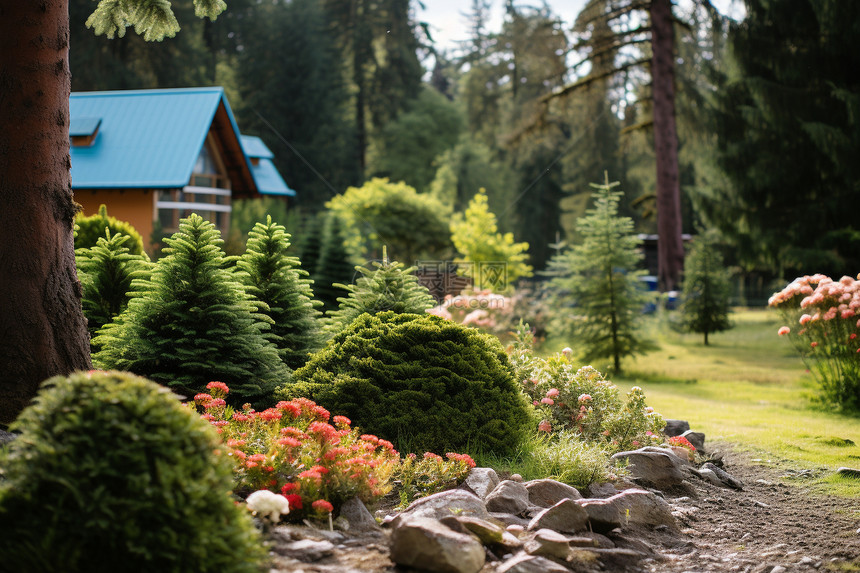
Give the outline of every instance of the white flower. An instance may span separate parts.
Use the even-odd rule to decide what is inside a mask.
[[[563,356],[567,359],[570,359],[571,356],[573,351],[570,347],[565,347],[561,352]]]
[[[268,490],[258,490],[249,495],[246,500],[247,506],[254,514],[267,518],[274,523],[278,522],[281,515],[289,513],[289,501],[282,495],[276,494]]]

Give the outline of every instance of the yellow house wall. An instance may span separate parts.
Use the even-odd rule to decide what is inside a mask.
[[[74,192],[74,200],[82,205],[84,216],[96,215],[101,204],[106,204],[108,215],[129,223],[136,229],[143,239],[145,249],[149,255],[153,255],[153,248],[150,241],[153,229],[155,194],[152,190],[141,190],[130,189],[126,190],[78,190]]]

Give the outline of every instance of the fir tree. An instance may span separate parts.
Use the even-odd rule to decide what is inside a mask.
[[[314,299],[308,274],[301,266],[299,259],[287,254],[291,238],[283,226],[273,222],[271,216],[267,216],[266,223],[257,223],[249,233],[246,250],[237,263],[240,279],[255,298],[268,306],[262,312],[273,320],[272,330],[264,335],[277,347],[281,360],[294,371],[307,361],[308,354],[317,350],[322,346],[322,337],[318,320],[321,313],[315,308],[322,304]]]
[[[88,328],[91,338],[103,326],[111,321],[126,308],[133,278],[147,278],[151,266],[144,254],[132,254],[126,244],[134,242],[131,236],[123,234],[111,234],[110,229],[106,227],[104,237],[99,238],[95,247],[76,249],[76,263],[83,291],[82,304],[84,314],[88,321]]]
[[[558,309],[569,309],[569,314],[560,317],[549,326],[554,335],[571,337],[587,361],[612,357],[614,372],[620,373],[622,357],[649,350],[651,346],[637,331],[636,321],[649,297],[640,280],[645,272],[636,269],[643,256],[637,249],[638,241],[633,232],[633,222],[629,217],[618,217],[618,206],[622,193],[611,190],[619,183],[610,183],[607,174],[603,185],[592,184],[595,206],[577,221],[577,228],[583,239],[581,243],[550,259],[548,274],[555,275],[550,284],[554,306]]]
[[[318,300],[322,302],[324,310],[332,310],[338,307],[338,298],[347,293],[339,283],[350,283],[355,275],[354,265],[346,248],[344,235],[339,225],[338,219],[331,211],[319,215],[319,248],[317,261],[302,259],[309,264],[314,293]]]
[[[348,296],[339,298],[339,308],[328,313],[326,329],[332,336],[350,325],[355,318],[364,313],[372,315],[385,311],[400,313],[422,314],[437,304],[428,289],[420,284],[414,273],[415,267],[404,268],[403,263],[389,260],[384,246],[382,262],[373,262],[374,269],[366,267],[355,267],[362,276],[352,285],[336,285],[348,290]]]
[[[231,271],[224,268],[223,242],[217,229],[197,214],[181,221],[179,231],[166,240],[165,256],[156,263],[150,279],[135,282],[135,292],[126,309],[114,322],[103,328],[93,342],[100,348],[93,361],[101,368],[131,371],[177,389],[188,396],[201,391],[212,380],[224,381],[231,389],[231,395],[240,400],[267,398],[273,388],[289,376],[289,370],[279,358],[276,348],[264,338],[270,319],[258,313],[258,307]]]
[[[732,326],[728,316],[730,311],[729,304],[731,286],[727,270],[724,265],[720,253],[716,251],[713,239],[709,235],[697,237],[693,242],[687,258],[683,285],[681,315],[681,324],[683,329],[690,332],[700,333],[704,334],[704,344],[708,345],[708,333],[726,330]]]

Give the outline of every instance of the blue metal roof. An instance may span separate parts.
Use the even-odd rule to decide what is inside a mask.
[[[220,104],[224,106],[234,133],[239,138],[238,126],[221,87],[71,93],[70,101],[71,126],[75,128],[75,134],[90,135],[99,128],[92,146],[71,148],[73,189],[116,188],[181,188],[187,184]],[[259,138],[253,138],[248,143],[251,156],[260,158],[259,165],[251,165],[247,151],[244,159],[261,193],[296,195],[282,179],[271,162],[272,154]]]
[[[271,160],[275,156],[259,137],[253,136],[241,135],[240,139],[243,150],[246,156],[256,161],[251,161],[251,172],[260,194],[295,196],[296,192],[288,186],[279,173]]]

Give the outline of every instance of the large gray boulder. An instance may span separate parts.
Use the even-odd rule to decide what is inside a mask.
[[[490,516],[483,501],[475,495],[464,490],[456,489],[441,492],[416,500],[402,512],[401,517],[420,517],[438,519],[452,515],[460,515],[476,517],[489,520]]]
[[[588,520],[588,515],[585,509],[578,505],[574,500],[564,499],[549,508],[543,510],[534,517],[530,522],[527,528],[529,531],[533,531],[545,528],[551,529],[563,533],[574,533],[579,531],[583,531],[587,528]]]
[[[518,515],[524,512],[529,506],[529,492],[525,485],[521,483],[509,480],[501,481],[484,499],[488,511],[493,512],[500,512]]]
[[[569,485],[550,479],[538,479],[529,481],[524,484],[528,492],[528,499],[531,504],[543,508],[548,508],[564,499],[580,499],[583,497],[577,489]]]
[[[361,500],[356,497],[345,502],[341,507],[339,515],[347,520],[351,531],[368,531],[380,529],[374,517],[369,511]]]
[[[496,573],[571,573],[570,569],[566,568],[551,560],[544,557],[522,554],[506,561],[496,569]]]
[[[643,448],[638,450],[615,453],[611,458],[615,463],[626,460],[629,464],[628,469],[631,473],[633,480],[642,485],[649,486],[661,490],[666,490],[679,485],[684,481],[684,475],[681,469],[681,460],[676,456],[668,451],[657,448]]]
[[[587,512],[592,529],[597,532],[604,533],[618,527],[622,528],[632,525],[641,525],[650,527],[665,526],[677,531],[678,526],[671,512],[671,506],[663,499],[651,492],[639,489],[629,489],[609,498],[603,499],[583,499],[577,501]]]
[[[485,499],[487,496],[501,481],[495,470],[491,468],[476,467],[472,469],[463,484],[481,499]]]
[[[705,434],[701,432],[696,432],[691,430],[687,430],[681,435],[686,439],[695,447],[698,452],[705,453]]]
[[[426,571],[442,573],[477,573],[484,565],[486,557],[483,545],[473,536],[456,532],[434,519],[417,517],[399,520],[392,533],[390,541],[391,559],[399,565],[416,568]]]
[[[690,430],[690,426],[688,422],[683,420],[666,419],[666,425],[662,432],[668,437],[680,436],[685,432]]]

